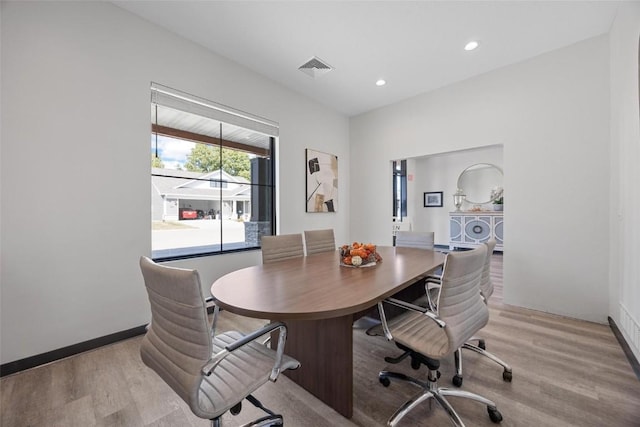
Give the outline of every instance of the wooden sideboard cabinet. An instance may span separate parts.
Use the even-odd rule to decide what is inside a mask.
[[[495,250],[503,252],[503,212],[499,211],[473,212],[471,211],[467,212],[463,211],[461,212],[450,212],[450,234],[449,245],[450,249],[461,248],[473,248],[493,237],[497,241]]]

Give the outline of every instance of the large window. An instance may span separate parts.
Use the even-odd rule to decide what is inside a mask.
[[[225,252],[260,248],[260,236],[274,234],[275,215],[274,208],[275,187],[273,178],[275,141],[278,131],[277,124],[161,85],[151,84],[151,173],[152,257],[157,260],[176,259]]]

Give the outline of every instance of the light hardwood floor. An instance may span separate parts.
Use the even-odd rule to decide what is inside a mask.
[[[482,394],[496,402],[504,417],[503,426],[640,426],[640,384],[609,327],[513,307],[502,304],[502,256],[494,255],[491,268],[496,290],[490,302],[490,323],[481,333],[487,340],[487,348],[512,365],[513,383],[503,382],[501,368],[479,355],[464,352],[464,389]],[[140,337],[121,342],[1,379],[1,426],[6,427],[39,426],[81,427],[98,426],[208,426],[208,422],[192,415],[186,405],[151,371],[141,363],[138,353]],[[291,427],[384,426],[389,416],[416,391],[411,385],[395,383],[385,389],[377,380],[378,370],[387,369],[423,376],[427,370],[412,371],[407,360],[398,365],[388,365],[382,357],[398,354],[397,348],[383,338],[366,336],[363,329],[354,329],[354,417],[348,421],[284,377],[254,393],[268,407],[284,415],[286,425]],[[444,412],[434,404],[432,410],[425,405],[415,410],[403,420],[402,426],[450,426]],[[451,402],[468,426],[492,426],[483,405],[452,397]],[[219,329],[251,330],[261,326],[262,321],[244,318],[225,312],[221,315]],[[225,415],[226,425],[237,426],[260,414],[246,401],[242,413],[236,417]],[[443,360],[441,383],[450,385],[453,372],[453,360]]]

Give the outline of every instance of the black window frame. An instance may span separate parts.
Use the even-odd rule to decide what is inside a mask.
[[[156,138],[155,156],[158,157],[157,142],[158,134],[195,143],[208,145],[218,148],[228,148],[251,152],[264,159],[268,159],[263,169],[267,174],[260,183],[248,183],[252,195],[250,201],[256,195],[255,187],[268,187],[267,191],[257,191],[267,199],[260,205],[266,204],[266,208],[261,210],[261,222],[266,225],[269,235],[277,235],[277,208],[276,204],[277,196],[276,177],[277,137],[247,127],[246,129],[261,133],[267,137],[269,147],[268,151],[255,146],[256,151],[237,146],[243,144],[225,141],[221,138],[214,138],[208,137],[200,138],[195,134],[184,136],[185,131],[164,127],[159,133],[157,119],[157,106],[156,109],[156,122],[152,122],[152,129],[151,136]],[[235,246],[224,242],[223,224],[221,220],[220,225],[220,242],[215,244],[182,248],[151,250],[151,257],[154,261],[162,262],[220,255],[231,253],[260,250],[261,246],[260,241],[262,235],[266,235],[264,227],[259,227],[257,244],[249,247]],[[216,182],[220,185],[214,188],[220,188],[220,196],[219,203],[222,208],[222,190],[229,181],[222,179],[205,179],[210,182]],[[168,178],[182,178],[178,176],[164,175],[154,175],[153,168],[149,177],[160,176]],[[220,127],[227,123],[223,120],[215,119],[221,123]],[[241,124],[229,123],[229,125],[245,127]],[[178,218],[180,218],[179,208],[178,204]],[[252,219],[254,214],[252,205]],[[152,94],[152,107],[154,103]],[[267,217],[263,217],[266,212]]]
[[[393,187],[392,216],[398,220],[407,217],[407,160],[400,160],[398,161],[393,161],[392,163],[393,173],[392,171]],[[398,189],[398,178],[400,178],[400,189]],[[400,206],[398,206],[398,200],[400,200]],[[400,216],[397,216],[398,212],[400,212]]]

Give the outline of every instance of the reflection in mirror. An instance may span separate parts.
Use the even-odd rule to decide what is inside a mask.
[[[478,163],[467,168],[460,174],[457,184],[457,188],[462,189],[466,197],[466,202],[473,204],[483,204],[492,202],[495,198],[495,188],[501,189],[503,185],[503,173],[500,168],[494,165],[486,163]]]

